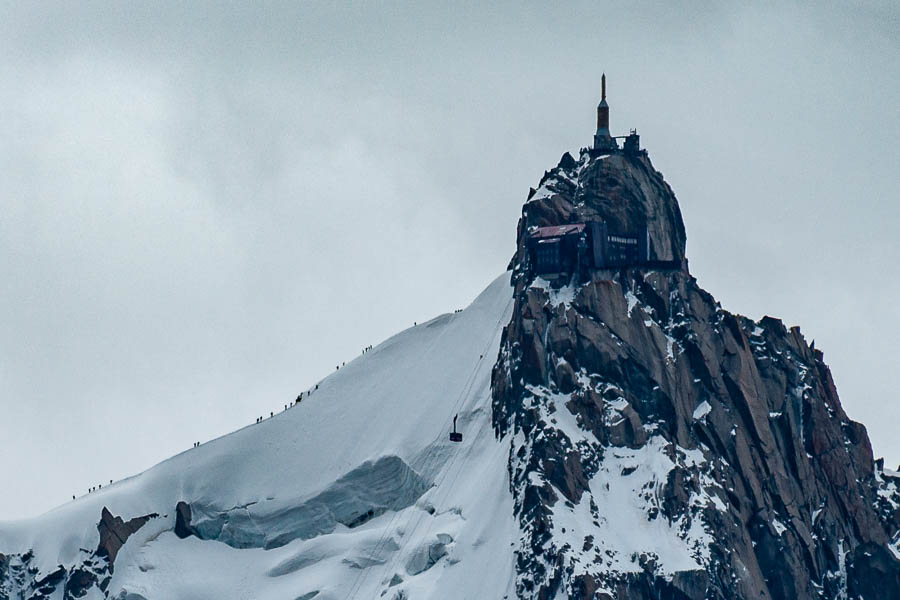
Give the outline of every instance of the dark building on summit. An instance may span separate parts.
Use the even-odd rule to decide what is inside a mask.
[[[606,222],[598,221],[543,227],[530,232],[526,240],[531,271],[535,274],[549,277],[566,276],[584,269],[603,269],[636,266],[649,263],[649,242],[646,228],[639,232],[625,233],[609,232]]]
[[[566,277],[580,271],[595,269],[609,269],[633,266],[671,267],[677,265],[671,261],[650,261],[649,233],[646,227],[639,231],[625,232],[611,231],[605,221],[594,221],[536,228],[527,234],[526,241],[529,269],[532,274],[554,279]],[[597,110],[597,128],[590,153],[595,156],[619,153],[629,156],[637,156],[645,153],[640,147],[640,138],[634,129],[626,136],[611,136],[609,126],[609,106],[606,100],[606,82],[604,73],[601,80],[602,98]],[[619,147],[617,139],[624,138],[623,148]]]

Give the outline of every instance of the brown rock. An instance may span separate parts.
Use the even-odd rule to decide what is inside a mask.
[[[151,519],[160,516],[155,513],[131,519],[125,523],[120,517],[112,515],[108,509],[104,507],[101,514],[101,519],[97,526],[100,534],[100,541],[96,552],[97,556],[104,556],[108,558],[111,573],[112,572],[116,556],[129,537]]]

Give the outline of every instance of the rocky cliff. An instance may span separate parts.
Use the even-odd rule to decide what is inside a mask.
[[[516,590],[520,598],[713,599],[900,598],[900,499],[897,474],[875,464],[865,428],[845,415],[822,353],[806,342],[799,329],[767,316],[757,322],[725,311],[690,275],[685,258],[685,231],[676,197],[646,156],[599,155],[583,150],[578,160],[567,154],[530,192],[518,226],[518,248],[512,262],[515,305],[492,376],[493,423],[497,437],[509,440],[510,488],[522,534],[516,549]],[[666,269],[637,268],[583,273],[552,283],[528,273],[524,237],[534,227],[599,219],[606,220],[614,231],[649,226],[651,258],[674,261],[682,266]]]

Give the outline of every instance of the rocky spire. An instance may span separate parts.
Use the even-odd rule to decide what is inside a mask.
[[[528,228],[598,220],[606,221],[612,231],[639,231],[646,227],[649,235],[650,258],[654,260],[680,262],[687,271],[685,255],[686,234],[678,202],[673,191],[644,154],[630,156],[617,153],[604,156],[585,150],[577,161],[568,153],[564,154],[557,166],[544,174],[537,189],[532,189],[523,208],[519,229],[518,250],[513,264],[523,263],[525,257],[524,238]]]
[[[517,556],[519,598],[690,599],[900,598],[900,476],[875,465],[865,428],[845,415],[822,353],[808,344],[798,328],[789,328],[770,316],[757,322],[725,311],[690,275],[685,257],[685,230],[675,195],[646,157],[583,151],[577,161],[567,153],[530,193],[519,223],[518,248],[512,262],[515,305],[492,376],[493,422],[498,438],[509,441],[510,485],[522,534]],[[682,268],[599,271],[550,284],[528,272],[523,239],[531,227],[582,222],[601,218],[622,232],[648,226],[652,257],[678,261]]]

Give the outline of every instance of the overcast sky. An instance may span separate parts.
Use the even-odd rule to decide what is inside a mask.
[[[361,3],[339,9],[327,3],[179,3],[16,3],[0,5],[0,450],[3,474],[0,519],[38,514],[98,484],[146,469],[162,459],[266,415],[370,345],[418,321],[467,305],[506,265],[514,250],[516,222],[528,190],[563,154],[591,143],[602,70],[607,73],[612,128],[619,133],[636,126],[655,165],[674,188],[685,216],[691,271],[728,309],[757,319],[767,313],[796,325],[825,352],[848,415],[867,424],[876,454],[900,462],[900,399],[895,386],[900,337],[900,202],[900,12],[896,4],[742,7],[715,3],[603,4]]]

